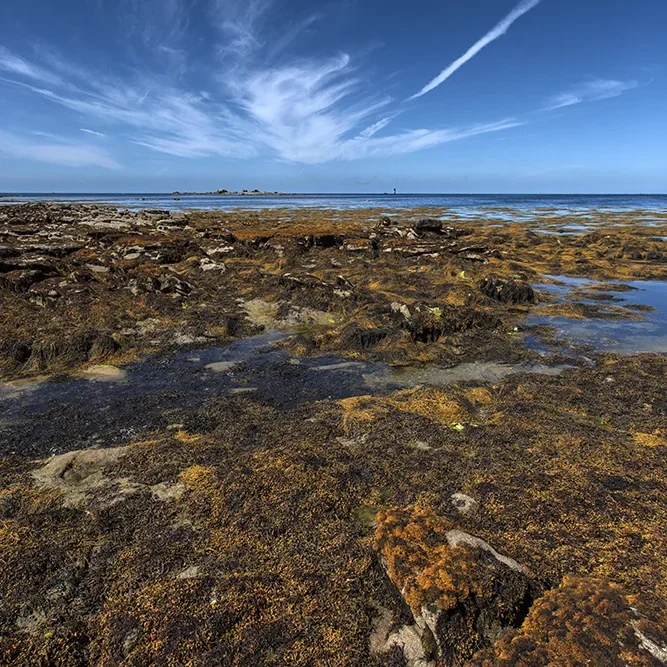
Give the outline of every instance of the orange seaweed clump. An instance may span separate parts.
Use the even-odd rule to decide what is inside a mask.
[[[447,558],[447,547],[446,533],[455,527],[451,522],[438,516],[426,509],[417,507],[413,509],[390,509],[378,514],[378,524],[375,535],[375,546],[384,558],[389,576],[398,589],[402,591],[413,612],[419,615],[423,603],[436,601],[427,599],[430,589],[424,590],[420,584],[427,581],[423,576],[427,569],[433,572],[435,563],[441,562]],[[443,601],[446,605],[452,589],[448,585],[442,592]]]
[[[659,429],[651,433],[634,433],[634,440],[636,444],[648,447],[663,447],[667,446],[667,430]]]
[[[503,565],[493,555],[471,543],[450,544],[452,531],[457,532],[453,523],[427,509],[416,507],[412,509],[391,509],[379,513],[374,545],[384,558],[390,579],[402,592],[413,612],[418,616],[425,605],[435,604],[442,610],[452,609],[469,598],[493,598],[498,594],[492,583],[494,570],[512,569],[508,567],[485,567],[489,554],[489,565]],[[480,576],[482,571],[487,569],[490,576]]]
[[[400,411],[422,416],[435,422],[447,425],[466,420],[469,416],[465,408],[456,401],[451,399],[443,390],[436,388],[411,389],[395,393],[385,401],[389,406]]]
[[[640,609],[638,601],[625,593],[621,587],[602,579],[567,576],[560,587],[547,593],[533,605],[522,627],[505,635],[491,649],[481,652],[469,663],[469,667],[577,667],[585,665],[612,667],[658,667],[667,661],[667,633],[655,623],[649,621]]]
[[[471,414],[461,402],[453,398],[454,391],[447,393],[443,390],[438,388],[419,388],[396,391],[387,397],[365,396],[354,397],[340,400],[339,404],[343,410],[343,426],[348,433],[355,428],[363,426],[383,418],[389,414],[396,411],[425,418],[434,423],[449,426],[462,422],[468,422],[471,418]]]
[[[507,627],[518,627],[523,619],[524,610],[531,599],[531,585],[525,573],[517,563],[500,555],[484,542],[459,530],[448,520],[420,507],[410,509],[392,509],[379,513],[374,545],[382,557],[391,580],[400,591],[412,611],[417,626],[427,625],[435,639],[442,664],[457,664],[472,657],[479,648],[491,645]]]

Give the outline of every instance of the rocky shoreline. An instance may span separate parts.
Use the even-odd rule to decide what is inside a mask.
[[[30,454],[30,435],[0,459],[0,663],[15,665],[373,665],[380,666],[659,665],[667,663],[667,431],[664,354],[619,355],[557,340],[548,327],[525,324],[531,314],[626,323],[651,315],[598,288],[603,281],[667,280],[666,227],[648,227],[639,212],[617,218],[601,212],[581,234],[566,233],[568,217],[494,223],[446,220],[446,212],[424,209],[388,216],[380,211],[133,211],[93,205],[23,204],[0,207],[0,419],[0,438],[12,439],[13,418],[2,412],[44,375],[40,390],[101,367],[108,373],[178,350],[204,350],[275,330],[286,391],[302,360],[335,357],[326,367],[345,374],[347,364],[385,364],[396,369],[451,369],[475,363],[562,365],[560,374],[518,374],[491,381],[472,375],[446,387],[418,381],[395,390],[285,403],[273,392],[204,393],[194,406],[169,389],[170,405],[147,431],[81,449],[56,429],[50,458]],[[214,371],[230,374],[229,386],[268,383],[250,367],[218,364]],[[598,281],[564,298],[554,290],[564,274]],[[33,439],[45,427],[35,412]]]

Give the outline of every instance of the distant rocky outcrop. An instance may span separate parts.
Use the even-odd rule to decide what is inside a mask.
[[[175,191],[171,194],[176,197],[183,196],[286,196],[289,194],[276,191],[261,191],[257,189],[250,190],[244,189],[240,191],[230,191],[226,189],[220,189],[213,191]]]

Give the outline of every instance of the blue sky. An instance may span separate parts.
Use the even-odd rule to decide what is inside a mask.
[[[397,186],[399,192],[667,192],[667,2],[661,0],[446,0],[409,3],[392,0],[343,0],[317,3],[291,0],[4,0],[0,13],[0,191],[156,191],[254,188],[306,192],[382,192]]]

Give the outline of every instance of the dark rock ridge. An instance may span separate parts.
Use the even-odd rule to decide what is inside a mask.
[[[479,290],[486,296],[497,301],[514,305],[533,304],[537,302],[536,294],[533,288],[528,282],[511,279],[503,279],[496,276],[488,276],[479,283]]]

